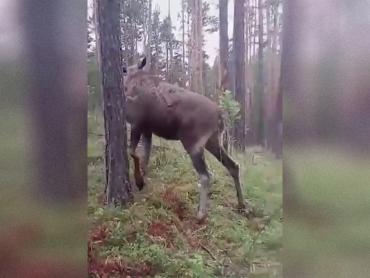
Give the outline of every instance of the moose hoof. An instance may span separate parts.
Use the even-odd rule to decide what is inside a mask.
[[[145,183],[143,179],[136,181],[136,186],[138,187],[139,191],[142,191],[145,185]]]
[[[244,203],[242,204],[238,204],[237,209],[237,210],[241,211],[245,211],[249,210],[249,206]]]
[[[207,213],[206,212],[198,211],[197,217],[197,221],[199,224],[204,223],[207,217]]]
[[[143,177],[145,177],[147,173],[146,169],[142,168],[140,168],[141,174],[142,172]]]
[[[249,219],[249,218],[253,217],[253,208],[248,202],[246,203],[238,204],[237,209],[236,207],[236,212],[245,216]]]

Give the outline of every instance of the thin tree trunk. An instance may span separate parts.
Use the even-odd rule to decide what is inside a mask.
[[[263,9],[262,11],[263,4],[263,0],[258,0],[258,66],[257,81],[256,88],[257,110],[257,125],[256,129],[257,133],[257,143],[264,145],[265,134],[264,129],[265,129],[264,122],[264,105],[263,107],[264,99],[264,91],[263,56],[263,49],[264,45],[263,38]]]
[[[220,56],[220,70],[221,76],[219,85],[221,90],[230,90],[230,83],[228,70],[229,50],[228,26],[228,0],[219,0],[219,24],[220,32],[219,30],[220,38],[219,42]]]
[[[169,81],[169,44],[170,43],[166,42],[166,81]]]
[[[123,91],[123,73],[121,64],[122,58],[120,43],[120,0],[98,0],[98,13],[100,41],[101,63],[100,69],[102,76],[102,88],[104,104],[104,112],[105,134],[106,145],[105,152],[106,174],[106,199],[109,204],[122,205],[127,205],[132,199],[132,191],[129,179],[129,162],[127,154],[127,142],[125,112],[125,97]]]
[[[181,18],[182,30],[182,76],[183,74],[182,78],[183,84],[181,85],[185,86],[185,82],[184,82],[186,78],[185,79],[186,74],[185,65],[185,54],[186,56],[185,49],[185,0],[182,0]]]
[[[172,74],[170,73],[171,61],[171,55],[170,51],[171,46],[171,42],[166,41],[166,61],[167,77],[167,81],[171,82],[172,81],[171,78]],[[170,11],[170,0],[168,2],[168,15],[169,25],[171,26]],[[171,27],[170,28],[170,33],[171,31]]]
[[[253,48],[252,55],[254,57],[255,57],[256,51],[256,46],[257,42],[256,38],[257,24],[257,6],[256,1],[258,0],[254,0],[253,3],[253,34],[252,32],[253,39],[252,50]]]
[[[253,25],[252,18],[252,10],[253,10],[251,1],[253,0],[248,0],[247,4],[248,6],[248,42],[248,58],[249,64],[251,63],[252,53],[252,42],[253,44],[252,35],[252,29]]]
[[[248,33],[250,24],[248,19],[249,17],[249,8],[250,0],[246,0],[245,7],[245,32],[244,30],[245,36],[245,78],[246,82],[245,91],[246,89],[245,96],[245,127],[244,125],[245,140],[248,141],[248,128],[250,125],[250,121],[251,109],[249,84],[248,79],[249,81],[249,31]]]
[[[96,46],[95,50],[96,52],[96,58],[98,67],[100,67],[100,56],[101,56],[99,47],[98,46],[100,43],[100,39],[98,29],[99,31],[99,25],[97,13],[98,13],[97,8],[97,0],[93,0],[93,4],[94,14],[93,18],[95,23],[95,28]]]
[[[248,20],[249,8],[249,0],[246,0],[245,7],[244,22],[245,20],[245,31],[244,29],[245,37],[245,64],[247,65],[249,62],[249,57],[248,53],[249,49],[249,39],[248,35],[249,25],[250,25]]]
[[[267,86],[264,101],[266,125],[265,127],[266,147],[271,151],[273,136],[273,129],[274,105],[271,103],[274,101],[276,102],[275,96],[275,92],[273,90],[274,83],[273,72],[273,54],[271,44],[272,39],[271,36],[271,5],[269,0],[266,0],[265,6],[266,12],[266,29],[267,39],[266,43],[267,51],[267,60],[266,58],[267,73],[266,82]]]
[[[273,134],[272,150],[275,154],[277,158],[281,158],[282,156],[283,140],[283,114],[282,87],[280,86],[278,91],[278,95],[275,107],[275,111],[273,121],[273,127],[272,125],[273,131],[272,130]]]
[[[191,62],[192,69],[191,72],[191,89],[195,92],[202,94],[204,94],[203,79],[203,61],[202,44],[203,40],[202,31],[202,0],[191,0],[192,26],[192,31],[191,29],[192,37]]]
[[[234,73],[235,81],[235,99],[239,102],[240,106],[240,110],[241,118],[236,123],[235,135],[237,142],[238,147],[243,150],[245,147],[245,134],[244,130],[245,126],[245,66],[245,53],[244,24],[245,0],[239,0],[234,2],[234,33],[233,37],[234,53],[234,65],[235,69]]]
[[[278,10],[279,4],[271,3],[271,10],[272,12],[271,16],[272,20],[271,40],[271,45],[270,54],[272,58],[269,62],[270,69],[269,72],[269,89],[271,91],[273,103],[270,102],[272,110],[269,120],[269,129],[268,127],[269,135],[269,147],[271,147],[272,152],[276,154],[277,157],[281,156],[282,152],[282,98],[281,93],[279,76],[281,63],[277,58],[278,56],[278,51],[277,47],[279,38],[278,37],[279,32],[278,21]]]
[[[188,87],[191,87],[191,72],[192,68],[191,63],[192,61],[191,56],[192,50],[191,52],[192,46],[192,40],[191,25],[190,21],[191,15],[191,6],[193,5],[189,2],[193,0],[187,0],[188,7],[187,12],[187,59],[188,63],[187,74]]]
[[[169,47],[169,63],[170,79],[169,79],[171,83],[174,81],[173,66],[173,45],[172,36],[170,36]],[[171,10],[170,2],[169,0],[168,5],[169,9],[168,11],[168,15],[170,30],[170,35],[172,32],[172,24],[171,15],[170,8]]]
[[[152,0],[149,0],[148,13],[148,39],[146,49],[147,65],[145,66],[149,69],[152,69],[152,63],[151,65],[152,55],[151,51],[152,35]]]

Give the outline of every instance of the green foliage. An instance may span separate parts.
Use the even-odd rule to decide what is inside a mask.
[[[213,16],[209,15],[210,10],[211,6],[207,1],[203,1],[202,4],[202,23],[203,27],[207,33],[213,33],[218,31],[219,25],[219,19],[217,16]]]
[[[101,109],[102,105],[102,101],[101,88],[100,80],[99,71],[97,63],[96,58],[95,56],[91,56],[88,61],[88,95],[89,93],[88,100],[88,107],[89,111],[94,111],[97,109]]]
[[[144,35],[144,25],[146,24],[146,20],[148,12],[148,0],[123,0],[121,6],[121,30],[122,50],[125,63],[132,64],[137,56],[137,42],[142,40]]]
[[[227,90],[222,92],[219,98],[219,105],[223,110],[226,113],[227,127],[232,127],[235,122],[240,119],[241,115],[240,114],[240,104],[235,100],[231,91]]]

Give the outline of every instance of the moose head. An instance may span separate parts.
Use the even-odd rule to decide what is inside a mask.
[[[129,75],[134,73],[138,71],[138,70],[142,70],[146,64],[146,58],[144,55],[144,58],[135,65],[132,65],[128,67],[124,66],[123,68],[123,72],[125,75]]]

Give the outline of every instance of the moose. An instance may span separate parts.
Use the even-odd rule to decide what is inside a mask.
[[[207,217],[208,196],[210,189],[210,177],[204,157],[205,148],[222,163],[234,180],[239,209],[246,209],[239,176],[239,166],[227,153],[222,146],[222,138],[224,127],[222,112],[218,106],[207,97],[161,80],[159,77],[143,69],[146,64],[146,56],[139,63],[128,67],[123,67],[124,77],[124,91],[126,98],[126,118],[131,126],[130,143],[129,152],[135,163],[135,182],[140,191],[144,186],[144,178],[146,174],[152,145],[152,134],[168,140],[179,140],[190,157],[193,165],[199,177],[200,184],[199,201],[197,218],[200,222]],[[141,165],[142,173],[140,171],[140,160],[136,153],[136,148],[141,138],[144,151],[143,165]]]

